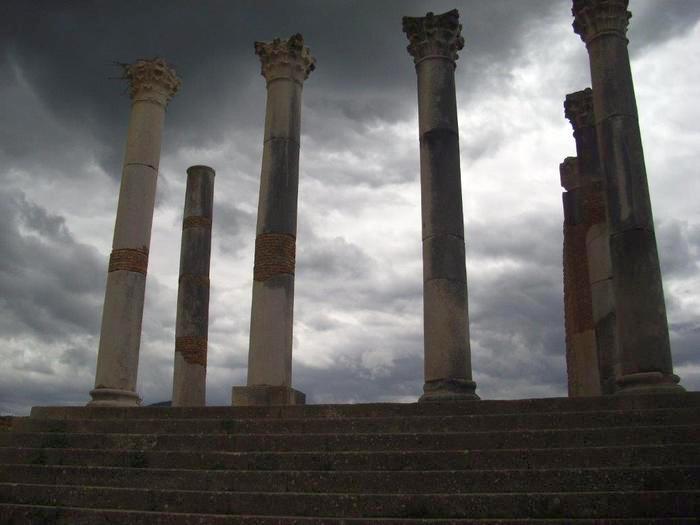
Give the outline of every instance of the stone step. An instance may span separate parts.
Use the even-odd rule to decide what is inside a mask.
[[[700,486],[700,466],[685,466],[641,468],[553,469],[449,470],[433,471],[281,471],[174,469],[62,466],[21,465],[0,465],[0,481],[17,483],[43,485],[83,485],[95,487],[155,487],[166,490],[187,490],[193,488],[204,491],[229,492],[364,493],[381,493],[389,486],[394,494],[418,494],[426,492],[451,494],[468,493],[485,493],[556,492],[565,487],[568,492],[642,491],[692,489]]]
[[[504,494],[330,494],[225,492],[185,491],[146,489],[0,483],[0,503],[176,512],[247,515],[335,517],[342,518],[362,517],[429,518],[587,518],[604,517],[609,518],[684,517],[700,515],[700,491],[589,492],[573,493],[567,492]]]
[[[217,418],[195,420],[197,433],[379,433],[432,432],[461,432],[495,430],[576,428],[635,425],[652,426],[693,424],[700,421],[700,407],[689,408],[622,411],[597,411],[520,414],[394,417],[292,418],[233,419]],[[17,419],[13,425],[13,431],[20,432],[133,433],[140,434],[159,433],[191,433],[193,427],[192,418],[176,419],[75,419],[59,420],[30,417]]]
[[[570,447],[616,445],[622,443],[630,445],[685,443],[700,442],[700,425],[678,425],[671,426],[584,428],[508,431],[496,431],[453,433],[317,434],[158,434],[31,433],[9,432],[0,433],[0,447],[65,448],[220,451],[299,451],[400,450],[457,450],[480,449]]]
[[[93,525],[97,523],[108,523],[112,525],[299,525],[496,525],[695,525],[699,522],[696,517],[679,518],[641,519],[637,518],[587,519],[489,519],[485,520],[473,519],[445,519],[339,518],[315,517],[239,516],[209,514],[159,513],[144,511],[132,511],[108,509],[98,509],[0,504],[0,523],[15,525],[35,525],[39,523],[57,525]]]
[[[387,403],[253,407],[232,407],[228,406],[208,407],[134,407],[130,408],[102,407],[34,407],[30,413],[34,417],[57,419],[131,419],[135,418],[152,419],[181,419],[186,418],[209,419],[283,418],[348,417],[389,417],[484,414],[504,414],[549,413],[555,411],[574,412],[608,410],[643,410],[667,408],[683,408],[700,407],[700,392],[689,392],[681,394],[617,397],[613,396],[580,398],[553,398],[518,400],[487,400],[453,403]]]
[[[255,452],[120,450],[58,448],[24,448],[6,447],[0,448],[0,463],[10,464],[110,466],[115,467],[208,469],[213,470],[313,470],[338,471],[361,470],[439,470],[557,468],[640,467],[670,466],[687,464],[700,466],[700,446],[697,442],[688,444],[562,448],[509,449],[438,451],[418,451],[412,450],[390,451],[310,452]]]

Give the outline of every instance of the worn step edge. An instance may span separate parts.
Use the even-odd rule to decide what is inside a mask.
[[[346,518],[238,515],[202,514],[104,509],[6,504],[0,503],[0,521],[9,525],[36,525],[36,519],[51,520],[52,525],[92,525],[98,522],[107,522],[114,525],[229,525],[233,524],[246,525],[370,525],[374,524],[397,525],[426,525],[430,524],[445,525],[571,525],[692,525],[698,523],[698,519],[693,517],[668,518],[570,519],[509,519],[505,521],[498,519],[412,519],[374,518],[370,520],[363,518]]]
[[[580,492],[643,491],[692,489],[700,485],[700,465],[646,468],[640,467],[623,468],[555,469],[502,469],[395,471],[304,471],[212,470],[63,466],[0,465],[0,481],[27,484],[32,484],[130,488],[150,487],[165,490],[186,490],[194,486],[201,491],[230,492],[263,492],[344,493],[353,494],[378,492],[389,486],[398,494],[422,494],[428,486],[433,493],[459,494],[505,492],[515,493],[528,492],[547,493],[566,487],[566,493]]]
[[[440,432],[448,431],[452,427],[466,427],[460,431],[469,431],[470,425],[476,430],[523,429],[549,429],[565,427],[576,422],[576,428],[599,428],[604,425],[611,426],[633,425],[652,423],[656,426],[663,425],[687,424],[700,420],[700,407],[687,408],[639,410],[627,411],[616,410],[525,414],[475,414],[453,415],[423,415],[407,417],[350,417],[324,418],[312,417],[304,418],[294,417],[277,419],[257,418],[197,418],[197,426],[201,432],[238,432],[255,433],[257,428],[267,432],[282,428],[287,432],[308,433],[340,433],[351,432],[382,433],[390,429],[394,432],[414,432],[421,428],[431,427]],[[11,430],[22,432],[38,432],[151,433],[157,431],[161,433],[179,433],[181,429],[191,429],[193,418],[146,419],[142,418],[127,420],[116,418],[82,419],[47,419],[30,417],[16,419]]]
[[[232,470],[249,467],[259,470],[276,470],[285,465],[291,470],[302,470],[315,467],[319,470],[423,470],[430,465],[435,471],[446,465],[454,470],[472,470],[480,465],[495,468],[499,465],[530,467],[534,465],[550,465],[576,467],[625,466],[670,466],[686,462],[688,458],[700,464],[700,442],[665,445],[612,446],[600,447],[521,448],[450,450],[338,451],[279,451],[275,452],[237,451],[182,451],[115,449],[53,448],[0,447],[0,458],[11,457],[16,464],[37,464],[76,465],[91,462],[97,466],[136,467],[185,465],[202,468],[208,465],[210,469],[228,468]],[[363,468],[350,468],[359,464]]]
[[[262,509],[270,509],[270,515],[337,517],[453,518],[617,518],[680,517],[700,515],[700,490],[615,492],[460,494],[328,494],[237,492],[233,498],[231,492],[137,489],[0,483],[0,503],[40,504],[74,507],[94,507],[119,508],[133,510],[166,510],[171,512],[258,515]]]
[[[622,397],[609,396],[590,398],[547,398],[520,400],[486,400],[446,403],[379,403],[253,407],[212,406],[206,407],[133,407],[129,408],[70,406],[34,406],[31,411],[32,417],[63,419],[89,414],[91,418],[103,417],[132,418],[151,418],[155,415],[170,417],[175,414],[181,417],[200,417],[204,412],[214,417],[232,417],[232,414],[249,414],[253,417],[287,417],[296,414],[300,417],[305,417],[315,413],[333,417],[340,415],[355,414],[362,418],[367,414],[378,414],[395,413],[401,416],[424,414],[452,414],[457,410],[465,414],[494,413],[552,412],[562,409],[580,411],[597,410],[607,407],[618,409],[628,409],[671,408],[700,406],[700,392],[686,392],[682,394],[643,395]]]
[[[27,445],[37,448],[98,448],[96,443],[105,448],[119,448],[173,450],[198,450],[210,448],[221,450],[255,450],[259,451],[300,450],[395,450],[404,448],[417,449],[436,449],[452,450],[478,448],[513,448],[514,442],[540,448],[577,444],[581,446],[600,446],[618,443],[643,444],[677,443],[700,440],[700,425],[668,425],[667,426],[584,428],[502,431],[389,433],[385,434],[369,433],[329,434],[316,433],[210,434],[133,434],[114,433],[106,434],[81,433],[0,433],[0,446]]]

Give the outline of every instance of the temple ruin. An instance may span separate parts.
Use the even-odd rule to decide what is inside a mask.
[[[673,371],[663,293],[627,46],[628,0],[573,0],[574,30],[583,39],[590,56],[592,87],[565,96],[564,114],[572,126],[577,155],[560,164],[564,215],[563,278],[569,398],[480,400],[472,377],[457,113],[454,71],[463,40],[457,11],[402,19],[417,74],[424,295],[424,392],[419,403],[305,405],[305,395],[292,387],[292,332],[302,87],[316,63],[300,36],[254,44],[268,88],[256,238],[247,385],[233,387],[231,407],[206,406],[205,396],[214,169],[199,165],[187,169],[174,354],[173,407],[142,407],[135,391],[145,284],[164,109],[181,84],[175,73],[162,59],[140,60],[124,69],[133,100],[105,299],[95,385],[87,407],[33,407],[31,416],[0,424],[0,522],[14,524],[120,523],[328,525],[386,523],[417,525],[429,523],[696,524],[700,502],[700,392],[685,392]]]
[[[573,0],[574,30],[585,43],[590,59],[592,87],[565,96],[565,115],[573,127],[577,156],[565,159],[560,168],[564,210],[564,303],[568,384],[570,397],[683,390],[673,372],[663,292],[628,53],[626,33],[630,15],[623,0]],[[424,335],[424,401],[478,400],[472,375],[455,79],[456,60],[464,44],[457,10],[402,20],[417,75],[423,258]],[[302,88],[316,64],[299,33],[288,38],[254,43],[267,89],[267,98],[256,237],[247,385],[232,387],[233,405],[304,405],[306,395],[292,387],[292,342]],[[91,406],[136,406],[140,402],[135,390],[148,251],[165,106],[181,84],[176,74],[162,59],[142,60],[124,68],[133,101],[106,293],[96,377]],[[173,397],[174,405],[205,405],[209,257],[214,173],[210,167],[194,167],[189,169],[178,298]]]

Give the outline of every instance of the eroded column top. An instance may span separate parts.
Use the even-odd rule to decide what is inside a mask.
[[[123,64],[123,78],[129,80],[129,93],[133,101],[145,100],[155,102],[165,106],[181,86],[181,81],[176,74],[175,70],[168,65],[161,57],[151,59],[140,59],[132,64]]]
[[[464,47],[464,39],[461,35],[462,26],[459,22],[459,15],[458,10],[454,9],[445,13],[437,15],[429,11],[425,17],[403,17],[403,31],[409,39],[408,52],[413,57],[416,64],[427,58],[446,58],[454,62],[458,59],[458,51]]]
[[[627,10],[629,0],[573,0],[572,13],[574,17],[573,28],[575,33],[587,44],[599,36],[606,34],[614,34],[626,39],[626,33],[632,13]]]
[[[566,95],[564,103],[565,116],[570,122],[574,131],[587,127],[591,127],[595,125],[593,102],[593,95],[591,87],[586,89]]]
[[[316,60],[311,56],[309,48],[305,46],[302,35],[298,33],[285,40],[277,38],[270,42],[255,42],[255,53],[259,56],[261,63],[261,73],[268,82],[282,78],[290,79],[299,83],[303,83],[315,68]]]

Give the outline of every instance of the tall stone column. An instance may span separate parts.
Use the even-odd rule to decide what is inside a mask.
[[[254,274],[247,387],[233,387],[232,397],[234,405],[273,405],[304,404],[305,394],[291,388],[292,356],[292,335],[299,157],[300,137],[301,100],[303,83],[315,67],[315,62],[299,33],[286,40],[276,39],[271,42],[255,42],[255,51],[261,60],[262,74],[267,82],[267,103],[255,250]]]
[[[589,55],[598,143],[606,190],[606,200],[609,218],[612,280],[616,305],[616,330],[619,359],[618,387],[621,394],[683,391],[673,370],[664,297],[650,200],[627,45],[626,33],[631,13],[627,12],[628,0],[573,0],[574,30],[585,42]]]
[[[576,208],[581,210],[583,223],[585,248],[585,262],[587,267],[586,284],[591,290],[585,294],[590,301],[590,310],[586,310],[585,319],[590,316],[595,332],[595,343],[597,359],[597,369],[595,373],[599,376],[600,384],[598,389],[591,390],[592,395],[596,390],[605,395],[613,394],[617,389],[615,381],[616,352],[615,327],[616,321],[609,248],[609,232],[603,179],[598,148],[594,115],[592,89],[587,89],[567,95],[564,103],[565,115],[572,125],[577,153],[577,166],[581,181],[580,204]],[[580,256],[574,256],[575,261],[581,262]]]
[[[431,13],[419,18],[403,17],[403,29],[409,40],[408,53],[413,56],[417,74],[420,148],[424,301],[424,363],[425,379],[423,401],[458,400],[478,399],[472,379],[469,335],[464,232],[460,171],[459,142],[454,73],[459,50],[463,47],[458,11],[453,10],[441,15]]]
[[[179,88],[180,82],[174,71],[161,59],[139,60],[133,64],[124,66],[124,78],[129,81],[129,92],[132,102],[112,249],[109,264],[96,373],[95,389],[90,392],[93,406],[135,406],[141,402],[135,390],[136,384],[145,287],[162,134],[166,105]]]
[[[176,330],[172,406],[205,406],[209,297],[209,279],[215,170],[207,166],[193,166],[187,169],[187,181],[184,210],[180,258],[179,285],[177,303]]]
[[[561,185],[567,191],[563,194],[564,222],[563,265],[564,275],[564,298],[568,391],[569,397],[596,396],[601,394],[595,327],[593,319],[591,289],[589,282],[589,269],[586,245],[586,235],[588,231],[588,220],[586,206],[590,181],[581,168],[579,159],[569,156],[560,166]]]

